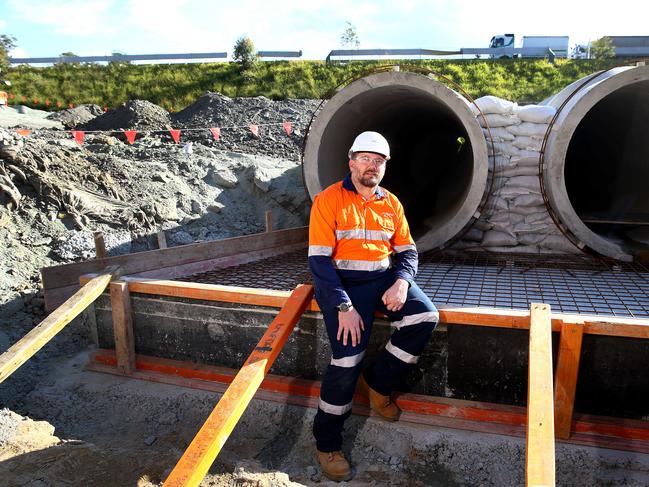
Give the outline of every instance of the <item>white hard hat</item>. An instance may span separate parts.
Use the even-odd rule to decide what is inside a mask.
[[[387,140],[382,135],[377,132],[369,131],[365,131],[358,135],[355,139],[349,151],[349,156],[357,152],[371,152],[380,154],[384,156],[388,159],[390,158],[390,148]]]

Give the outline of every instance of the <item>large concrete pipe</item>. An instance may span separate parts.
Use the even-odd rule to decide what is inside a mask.
[[[475,216],[486,188],[488,169],[487,146],[481,129],[464,98],[440,82],[420,74],[404,72],[383,72],[370,75],[350,83],[327,102],[312,124],[306,140],[303,169],[306,187],[311,198],[331,184],[343,178],[349,170],[347,153],[355,136],[366,129],[381,132],[390,142],[392,156],[382,185],[397,195],[403,203],[419,251],[439,248],[459,233]]]
[[[620,260],[632,260],[632,244],[623,242],[624,230],[632,228],[634,223],[647,222],[649,213],[649,67],[623,67],[589,76],[572,84],[544,103],[558,108],[568,100],[556,119],[548,138],[544,159],[544,182],[551,207],[563,225],[583,244],[601,254]]]

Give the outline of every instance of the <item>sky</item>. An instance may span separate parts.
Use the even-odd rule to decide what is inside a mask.
[[[236,39],[245,35],[252,39],[257,50],[274,50],[303,51],[302,59],[324,59],[331,50],[341,48],[340,38],[349,21],[355,26],[361,48],[415,48],[449,50],[486,47],[494,34],[514,33],[519,41],[525,35],[569,35],[570,45],[583,44],[606,35],[648,35],[649,1],[623,0],[613,2],[552,0],[492,2],[481,0],[405,0],[393,1],[371,0],[300,0],[262,1],[246,0],[222,1],[174,0],[0,0],[0,33],[15,36],[18,46],[11,55],[15,57],[53,57],[69,51],[81,56],[106,55],[116,52],[135,54],[203,52],[231,52]]]

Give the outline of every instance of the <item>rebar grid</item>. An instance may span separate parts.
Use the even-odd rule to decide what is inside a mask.
[[[531,302],[543,302],[551,305],[554,312],[649,318],[649,269],[643,265],[599,260],[586,256],[530,256],[517,254],[455,253],[422,253],[416,282],[435,304],[462,307],[490,307],[512,309],[529,309]],[[299,250],[259,261],[211,271],[182,278],[186,281],[277,290],[291,290],[298,284],[312,281],[308,268],[306,250]]]

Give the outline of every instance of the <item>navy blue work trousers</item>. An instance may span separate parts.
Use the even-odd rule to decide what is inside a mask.
[[[416,363],[439,319],[436,307],[415,283],[410,286],[404,306],[398,311],[389,311],[381,299],[386,290],[395,282],[394,271],[388,270],[382,274],[369,280],[360,279],[343,280],[343,284],[355,308],[361,316],[365,327],[359,344],[353,347],[349,336],[345,347],[337,338],[338,328],[338,310],[334,308],[321,308],[332,349],[332,358],[322,382],[318,410],[314,421],[313,430],[318,450],[325,452],[341,450],[344,421],[350,416],[355,387],[363,366],[363,358],[370,338],[375,310],[385,314],[396,328],[374,364],[364,372],[368,385],[383,395],[390,395],[397,384],[402,381],[407,371]]]

